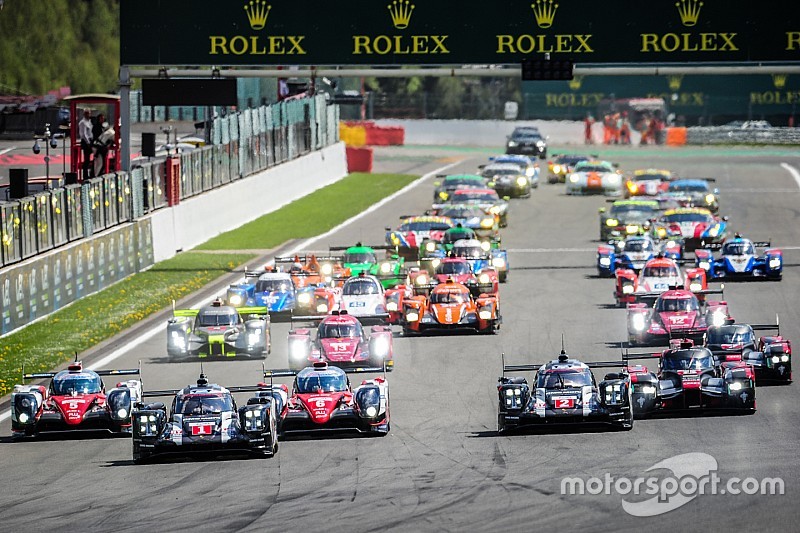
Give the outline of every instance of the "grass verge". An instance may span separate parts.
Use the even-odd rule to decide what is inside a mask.
[[[86,350],[168,306],[171,302],[189,294],[256,257],[246,253],[224,253],[220,254],[194,253],[189,251],[157,264],[147,271],[136,274],[104,290],[75,302],[70,306],[0,340],[0,397],[7,395],[20,379],[21,364],[25,363],[26,372],[44,372],[70,359],[74,353]],[[288,240],[313,236],[328,230],[414,180],[416,176],[389,174],[352,174],[346,178],[287,205],[278,211],[264,216],[238,229],[215,238],[199,248],[210,250],[248,250],[274,247]]]

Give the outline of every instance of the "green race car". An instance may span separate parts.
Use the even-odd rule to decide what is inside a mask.
[[[600,222],[600,241],[619,240],[624,240],[625,236],[642,234],[649,223],[660,215],[661,211],[658,201],[644,200],[618,200],[613,202],[610,209],[599,208]]]
[[[362,273],[372,275],[379,279],[384,288],[392,288],[404,282],[406,277],[404,259],[394,252],[395,248],[387,245],[378,245],[368,246],[358,242],[355,246],[345,247],[331,247],[330,251],[344,251],[342,262],[344,268],[349,270],[351,276],[357,276]],[[386,250],[386,256],[382,261],[378,258],[376,250]]]

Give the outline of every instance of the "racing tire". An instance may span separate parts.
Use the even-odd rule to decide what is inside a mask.
[[[500,283],[504,283],[507,282],[508,276],[508,272],[506,271],[502,272],[499,272],[498,275],[498,279]]]

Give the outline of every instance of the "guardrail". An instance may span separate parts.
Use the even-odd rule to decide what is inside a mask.
[[[777,127],[769,128],[759,128],[745,129],[720,126],[716,127],[686,127],[686,144],[701,145],[738,144],[761,145],[800,145],[800,128]]]
[[[223,185],[332,144],[338,141],[338,106],[328,106],[323,95],[312,98],[286,101],[269,106],[247,110],[214,120],[212,131],[212,144],[168,158],[134,161],[130,173],[123,172],[101,176],[77,184],[49,190],[18,200],[0,203],[0,269],[74,241],[86,238],[117,225],[135,220],[148,213],[189,197]],[[177,176],[171,177],[170,169],[177,169]]]

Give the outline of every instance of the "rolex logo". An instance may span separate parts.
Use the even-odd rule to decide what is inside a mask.
[[[271,6],[267,4],[266,0],[250,0],[249,3],[244,6],[244,10],[246,11],[250,26],[254,30],[260,30],[265,27],[269,13],[271,9]]]
[[[682,83],[683,75],[670,75],[666,77],[670,90],[675,91],[679,91]]]
[[[533,10],[536,22],[539,27],[545,29],[551,27],[554,20],[555,14],[559,4],[554,4],[553,0],[536,0],[531,5],[532,10]]]
[[[578,75],[574,75],[572,80],[569,80],[568,84],[570,89],[574,91],[576,91],[580,89],[582,85],[583,80],[583,76]]]
[[[392,22],[395,28],[400,29],[404,29],[408,27],[415,6],[408,0],[393,0],[393,2],[387,6],[391,16]]]
[[[687,27],[691,27],[695,26],[698,20],[701,8],[702,8],[704,2],[697,0],[681,0],[675,3],[677,8],[683,25]]]
[[[775,89],[781,89],[785,87],[789,75],[781,74],[772,74],[772,78]]]

